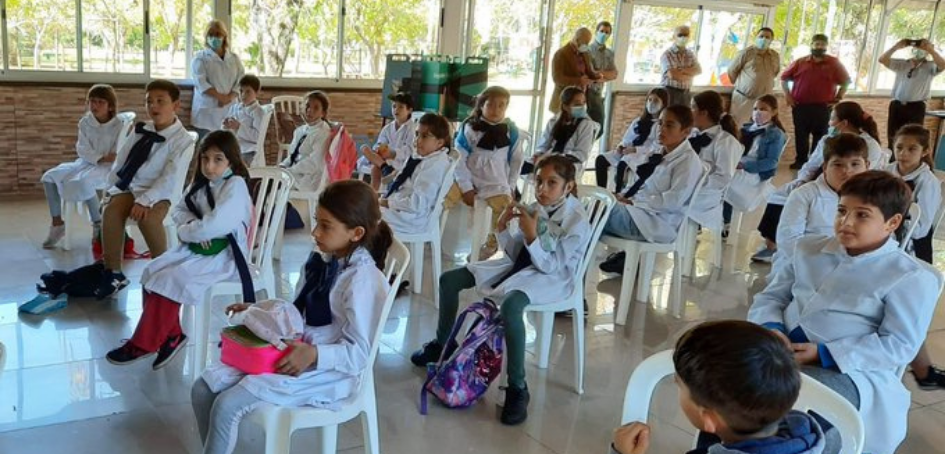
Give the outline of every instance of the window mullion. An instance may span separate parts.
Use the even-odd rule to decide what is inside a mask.
[[[76,20],[77,66],[78,72],[83,72],[84,70],[83,28],[82,11],[82,0],[75,0],[75,4],[76,12],[75,16]]]
[[[346,15],[346,0],[339,0],[339,18],[337,34],[337,54],[336,75],[335,80],[338,81],[342,80],[344,59],[344,35]]]

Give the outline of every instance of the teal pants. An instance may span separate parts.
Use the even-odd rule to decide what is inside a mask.
[[[508,383],[512,386],[521,388],[525,387],[525,326],[523,318],[524,309],[530,302],[526,294],[520,291],[516,290],[505,294],[500,306],[500,313],[505,329],[505,352],[507,360],[507,367]],[[475,279],[472,273],[464,266],[444,273],[440,277],[440,299],[439,318],[437,332],[437,340],[445,346],[455,322],[458,310],[460,291],[475,287]]]

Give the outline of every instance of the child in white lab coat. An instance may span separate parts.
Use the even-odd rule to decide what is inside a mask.
[[[455,146],[461,156],[455,171],[456,184],[451,187],[444,204],[444,210],[450,210],[461,202],[472,208],[476,199],[483,200],[492,210],[491,230],[494,230],[500,215],[513,200],[513,192],[523,164],[523,145],[527,138],[527,132],[521,130],[505,115],[511,95],[507,88],[492,86],[483,91],[476,99],[476,106],[471,115],[461,125],[456,135]],[[487,259],[497,252],[498,246],[494,233],[490,233],[486,242],[477,253],[481,261]]]
[[[328,185],[329,177],[325,157],[331,135],[331,126],[327,119],[330,103],[328,96],[324,92],[316,90],[305,95],[305,119],[306,123],[295,129],[289,149],[289,154],[280,165],[291,173],[295,178],[295,188],[301,191],[316,192]]]
[[[451,135],[449,122],[446,118],[434,113],[427,113],[420,118],[416,130],[415,146],[416,152],[407,161],[403,169],[390,185],[387,192],[380,200],[382,216],[396,234],[417,234],[427,231],[429,223],[439,224],[439,219],[432,219],[431,215],[436,205],[442,202],[438,196],[451,163],[449,147]]]
[[[45,172],[41,179],[44,186],[52,222],[46,239],[41,246],[46,249],[55,248],[65,235],[65,225],[62,216],[62,200],[73,201],[81,201],[86,204],[93,227],[93,243],[100,242],[101,218],[98,192],[107,188],[107,176],[116,157],[121,136],[129,131],[123,130],[121,121],[117,116],[117,95],[110,85],[99,84],[90,88],[86,98],[87,111],[78,124],[78,138],[75,149],[79,157],[76,161],[61,164]]]
[[[657,87],[649,91],[641,115],[631,122],[618,146],[613,150],[599,155],[595,161],[596,182],[599,187],[607,187],[608,168],[616,165],[614,193],[622,193],[626,182],[626,174],[631,160],[638,164],[644,161],[649,154],[660,147],[657,140],[658,132],[658,119],[664,108],[669,106],[669,95],[665,89]]]
[[[690,215],[692,219],[701,225],[720,231],[722,227],[722,199],[725,190],[731,181],[739,161],[744,152],[744,146],[739,140],[739,133],[733,117],[725,113],[723,100],[720,94],[714,91],[708,90],[699,93],[692,98],[692,105],[694,128],[693,136],[689,138],[689,143],[702,161],[709,166],[710,172],[703,189],[697,198],[692,201],[693,205]]]
[[[914,201],[920,206],[922,214],[911,239],[915,256],[929,264],[933,264],[932,238],[934,234],[934,217],[942,202],[941,183],[931,170],[934,166],[931,153],[930,132],[918,123],[902,126],[895,136],[894,147],[896,162],[887,165],[885,170],[904,179],[913,191]],[[916,358],[911,364],[912,373],[919,387],[925,390],[945,389],[945,371],[933,365],[929,353],[923,344]]]
[[[148,263],[141,276],[141,286],[144,292],[144,310],[133,335],[125,344],[105,355],[108,362],[118,365],[130,364],[157,353],[152,368],[156,370],[166,366],[183,348],[188,341],[180,326],[180,308],[182,304],[192,305],[204,303],[204,294],[208,287],[221,281],[253,281],[247,263],[247,233],[252,222],[252,202],[246,184],[249,179],[249,172],[240,156],[240,147],[235,135],[228,131],[217,130],[201,139],[197,157],[200,166],[182,201],[175,206],[171,217],[177,225],[177,233],[181,241],[180,245]]]
[[[358,168],[363,173],[368,173],[371,177],[371,185],[374,189],[379,191],[384,178],[401,171],[413,152],[417,123],[412,119],[413,111],[413,100],[409,93],[398,92],[387,97],[391,102],[391,108],[394,120],[382,129],[373,148],[363,146],[361,150],[363,156],[359,159]]]
[[[505,255],[500,259],[478,262],[446,272],[440,276],[440,308],[436,339],[429,342],[410,357],[414,365],[421,367],[438,360],[456,320],[460,291],[474,287],[481,293],[501,302],[500,309],[505,329],[508,387],[500,419],[503,424],[512,425],[521,424],[527,417],[527,408],[530,397],[525,379],[525,331],[523,312],[526,305],[556,302],[573,290],[577,276],[577,268],[586,250],[591,233],[587,214],[576,194],[575,168],[572,161],[561,155],[551,155],[538,162],[536,180],[536,203],[530,205],[510,204],[500,217],[496,230]],[[514,218],[518,218],[518,229],[509,229],[509,223]]]
[[[587,109],[587,99],[582,88],[574,86],[570,86],[563,89],[561,93],[561,111],[549,121],[537,145],[532,161],[523,165],[522,174],[529,174],[533,172],[535,163],[550,153],[563,154],[573,161],[577,169],[578,175],[583,175],[584,168],[601,126],[588,116]]]
[[[806,237],[797,242],[792,260],[774,269],[774,276],[764,291],[756,295],[747,319],[776,331],[793,350],[798,363],[809,367],[804,371],[839,392],[857,407],[864,421],[866,437],[863,452],[893,453],[906,434],[910,397],[900,378],[901,371],[915,356],[926,335],[943,283],[941,274],[900,249],[894,235],[901,225],[912,199],[911,191],[901,179],[882,171],[868,171],[850,178],[841,188],[833,237]]]
[[[664,109],[660,117],[658,140],[662,148],[651,157],[656,164],[651,175],[645,179],[639,178],[623,196],[618,197],[619,204],[614,208],[606,222],[603,232],[620,238],[658,243],[668,243],[674,241],[685,216],[685,211],[689,204],[699,181],[704,172],[703,164],[688,140],[693,123],[692,110],[687,106],[675,105]],[[600,264],[600,270],[611,273],[623,272],[625,252],[617,252]]]
[[[263,126],[262,122],[265,114],[257,98],[262,85],[259,78],[254,75],[244,75],[239,82],[239,88],[240,102],[232,104],[222,123],[223,128],[234,132],[238,140],[243,160],[247,166],[251,165],[257,152],[266,152],[262,147],[266,137],[258,137]]]
[[[330,184],[321,195],[316,214],[317,222],[312,234],[317,247],[303,268],[294,304],[305,317],[304,333],[301,340],[285,340],[292,350],[276,364],[278,372],[273,374],[245,375],[225,364],[210,367],[192,387],[192,400],[200,434],[204,443],[204,454],[228,454],[233,451],[238,437],[237,432],[241,419],[255,408],[265,403],[291,407],[308,406],[337,410],[339,402],[357,392],[363,371],[373,366],[368,360],[389,287],[382,270],[393,239],[390,228],[382,221],[376,194],[370,186],[358,180],[344,180]],[[247,309],[247,304],[235,304],[226,309],[237,312]]]

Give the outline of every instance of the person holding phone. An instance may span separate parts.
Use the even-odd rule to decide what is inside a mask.
[[[926,111],[926,102],[930,97],[932,80],[945,69],[945,60],[927,39],[902,39],[878,58],[879,63],[894,72],[895,76],[888,113],[887,133],[888,147],[892,149],[895,135],[904,124],[923,124]],[[910,59],[893,59],[892,57],[897,51],[911,47]]]

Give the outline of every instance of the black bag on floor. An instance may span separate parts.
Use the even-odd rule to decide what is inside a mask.
[[[300,229],[304,228],[305,225],[299,213],[293,206],[291,203],[287,203],[286,210],[285,226],[285,230]]]
[[[57,270],[41,275],[42,285],[37,284],[37,290],[42,293],[47,293],[50,295],[57,296],[63,294],[74,297],[94,297],[94,291],[102,281],[105,272],[104,263],[98,262],[93,264],[81,267],[68,272]]]

